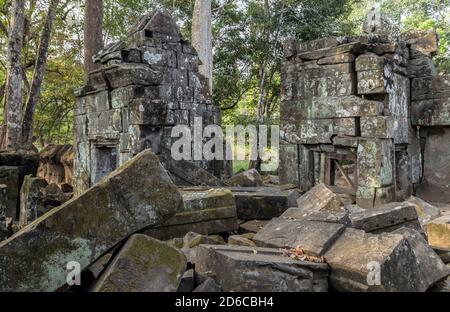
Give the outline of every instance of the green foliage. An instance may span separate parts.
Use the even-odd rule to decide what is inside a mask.
[[[224,124],[236,124],[277,123],[280,98],[282,51],[281,42],[288,37],[294,37],[300,40],[308,40],[331,35],[352,35],[360,33],[362,23],[374,0],[212,0],[213,40],[214,53],[213,90],[214,102],[223,108],[222,118]],[[73,91],[83,84],[83,0],[61,0],[54,25],[49,53],[49,59],[40,99],[35,115],[35,133],[38,144],[71,142],[72,110],[74,103]],[[390,0],[383,2],[382,10],[403,31],[414,29],[435,29],[440,37],[440,52],[436,59],[439,72],[450,73],[450,0]],[[167,10],[176,18],[185,39],[189,40],[194,0],[104,0],[104,38],[106,44],[126,37],[126,31],[141,14],[157,8]],[[24,84],[24,95],[27,92],[32,74],[41,31],[48,4],[47,0],[29,0],[27,4],[27,25],[23,52],[27,78]],[[0,86],[4,83],[6,74],[6,35],[0,28]],[[0,23],[6,28],[9,23],[9,0],[0,0]]]

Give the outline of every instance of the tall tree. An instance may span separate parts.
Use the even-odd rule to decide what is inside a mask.
[[[21,63],[21,52],[23,44],[24,26],[24,20],[25,0],[13,0],[11,10],[12,16],[10,25],[7,52],[7,71],[5,101],[6,131],[3,146],[8,149],[13,149],[17,150],[21,144],[21,133],[22,103],[22,87],[23,71]]]
[[[104,47],[103,38],[103,0],[85,0],[84,41],[84,65],[86,78],[90,71],[94,70],[98,67],[93,61],[93,56],[98,52]]]
[[[203,64],[199,68],[200,73],[207,78],[208,78],[209,82],[210,91],[212,91],[212,69],[213,65],[212,46],[211,16],[211,0],[196,0],[195,2],[192,20],[192,31],[191,31],[193,47],[198,51],[199,58]]]
[[[51,0],[48,9],[44,25],[42,31],[38,50],[38,54],[36,58],[32,81],[26,105],[22,126],[22,132],[23,144],[32,145],[33,123],[33,118],[36,106],[39,99],[41,87],[44,76],[46,65],[47,63],[48,51],[51,35],[53,22],[55,17],[55,13],[59,2],[59,0]]]

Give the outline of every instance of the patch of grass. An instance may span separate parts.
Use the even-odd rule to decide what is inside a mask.
[[[245,160],[234,160],[233,163],[233,174],[234,174],[240,170],[242,169],[247,170],[249,167],[249,161]]]

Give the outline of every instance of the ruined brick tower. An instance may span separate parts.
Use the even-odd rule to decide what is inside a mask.
[[[364,28],[366,34],[353,37],[333,37],[306,42],[286,41],[284,45],[285,59],[282,75],[280,170],[280,182],[285,183],[296,183],[304,192],[319,183],[336,186],[346,192],[355,196],[357,204],[363,207],[372,207],[379,204],[404,199],[415,192],[427,194],[434,193],[434,201],[450,201],[449,189],[450,185],[450,126],[449,83],[442,77],[437,76],[432,58],[437,52],[437,35],[433,32],[412,32],[395,36],[383,16],[377,12],[371,12]]]
[[[96,62],[100,64],[100,69],[89,73],[87,84],[78,92],[75,113],[75,144],[76,156],[74,164],[74,173],[75,189],[79,192],[88,188],[108,173],[144,149],[150,148],[159,155],[164,149],[170,149],[172,141],[171,132],[173,126],[183,124],[192,127],[195,117],[202,117],[203,126],[220,123],[220,109],[212,104],[207,80],[198,73],[199,58],[189,42],[183,40],[175,21],[165,12],[157,11],[145,15],[130,29],[127,39],[108,46],[96,56]],[[214,174],[220,171],[220,163],[203,161],[197,163]]]

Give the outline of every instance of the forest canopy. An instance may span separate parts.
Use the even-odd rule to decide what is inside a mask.
[[[360,33],[364,18],[374,1],[362,0],[213,0],[212,5],[213,65],[213,101],[222,108],[222,124],[233,123],[245,124],[259,122],[277,123],[280,95],[280,75],[282,59],[282,41],[289,36],[302,40],[309,40],[325,36],[351,35]],[[34,144],[39,148],[50,143],[64,144],[72,142],[72,126],[75,89],[83,85],[84,76],[83,61],[83,47],[84,1],[27,0],[25,4],[25,17],[21,65],[23,69],[23,106],[30,91],[44,25],[48,19],[49,6],[56,2],[53,25],[49,40],[47,62],[39,97],[34,113]],[[390,0],[382,2],[382,10],[401,31],[416,29],[422,30],[435,29],[440,39],[440,53],[436,59],[439,73],[450,73],[450,0]],[[174,16],[186,39],[190,38],[192,16],[194,5],[194,0],[103,0],[103,40],[106,44],[125,38],[127,29],[141,14],[156,8],[164,8]],[[0,0],[0,97],[4,97],[7,72],[7,53],[8,31],[11,20],[11,0]],[[0,109],[0,123],[4,118],[3,105]]]

